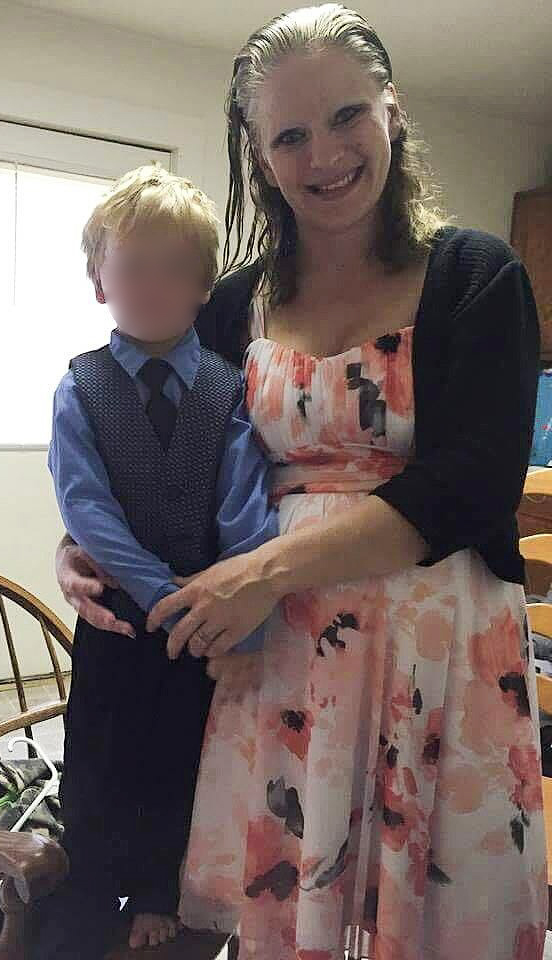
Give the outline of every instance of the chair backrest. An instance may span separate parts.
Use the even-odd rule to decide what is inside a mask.
[[[542,635],[552,639],[552,604],[548,603],[527,604],[528,613],[531,630]],[[552,715],[552,678],[539,673],[537,675],[537,682],[538,700],[540,708],[547,714]]]
[[[520,539],[520,551],[526,562],[526,581],[525,586],[528,594],[543,597],[547,596],[552,580],[552,534],[538,534]]]
[[[23,728],[27,737],[33,739],[32,725],[65,714],[67,703],[67,694],[65,680],[58,658],[55,643],[59,644],[68,655],[72,654],[73,639],[71,631],[57,616],[54,612],[23,587],[7,579],[0,577],[0,622],[7,648],[20,709],[19,713],[8,719],[0,721],[0,737]],[[25,682],[20,668],[14,635],[8,616],[7,599],[26,611],[38,623],[43,641],[47,649],[55,678],[59,700],[45,704],[35,709],[29,710],[25,690]]]
[[[520,540],[520,551],[526,560],[534,560],[552,565],[552,534],[543,533],[525,537]]]
[[[548,496],[552,496],[552,468],[545,467],[528,473],[525,482],[523,492],[524,496],[541,500]]]

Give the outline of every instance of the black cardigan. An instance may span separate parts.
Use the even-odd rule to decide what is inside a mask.
[[[402,472],[373,491],[401,514],[418,530],[430,547],[430,557],[422,565],[431,565],[468,546],[478,551],[494,574],[505,581],[524,583],[524,569],[515,514],[521,498],[531,446],[536,402],[540,341],[536,307],[526,270],[509,246],[496,237],[479,231],[446,227],[435,238],[414,330],[413,353],[415,408],[415,456]],[[248,338],[248,312],[259,269],[254,263],[218,282],[210,302],[202,311],[196,325],[202,343],[241,365]]]

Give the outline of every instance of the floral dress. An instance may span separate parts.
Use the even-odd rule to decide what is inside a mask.
[[[430,568],[417,566],[389,576],[354,581],[286,596],[267,621],[264,650],[259,657],[260,682],[235,701],[215,692],[205,740],[188,854],[181,871],[180,917],[189,927],[240,931],[240,960],[343,960],[344,954],[376,960],[542,960],[548,906],[535,670],[521,586],[496,579],[475,551],[462,550]],[[253,314],[253,339],[246,354],[247,402],[252,422],[273,463],[273,496],[279,504],[281,533],[312,525],[363,500],[375,487],[402,469],[413,452],[414,422],[412,359],[413,327],[326,358],[314,358],[265,338],[260,308]]]

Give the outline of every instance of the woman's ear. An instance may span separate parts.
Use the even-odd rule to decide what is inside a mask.
[[[202,305],[206,305],[209,301],[211,297],[211,290],[207,290],[204,295],[201,299],[201,301],[200,301]]]
[[[386,86],[384,94],[386,108],[388,115],[388,123],[389,135],[391,142],[395,141],[399,135],[403,125],[402,116],[402,112],[399,105],[398,94],[396,88],[390,81]]]

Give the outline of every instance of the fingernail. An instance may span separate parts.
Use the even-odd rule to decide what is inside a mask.
[[[136,632],[133,630],[127,630],[126,633],[127,636],[132,639],[136,639]]]

